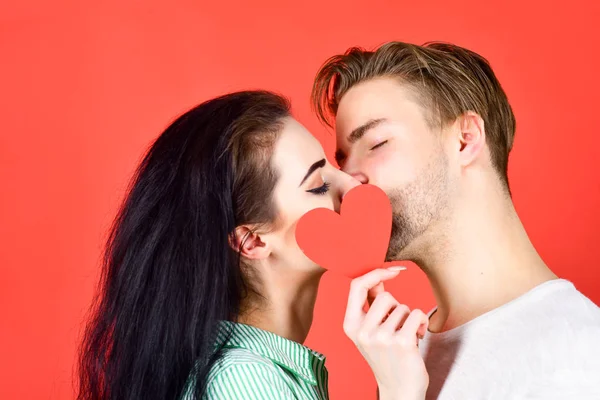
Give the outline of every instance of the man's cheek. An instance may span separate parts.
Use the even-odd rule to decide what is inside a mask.
[[[393,153],[389,151],[382,151],[372,157],[370,157],[367,163],[367,169],[375,175],[386,174],[393,173],[399,161],[398,157],[393,155]]]
[[[390,185],[394,179],[395,172],[393,166],[394,165],[390,165],[390,159],[383,157],[373,157],[364,167],[365,172],[369,178],[369,183],[375,185],[379,187],[385,191],[389,189]]]
[[[398,154],[394,154],[390,151],[373,158],[370,162],[369,168],[370,172],[370,176],[373,184],[377,185],[385,191],[396,189],[411,181],[411,177],[415,174],[411,166],[409,160],[401,158]]]

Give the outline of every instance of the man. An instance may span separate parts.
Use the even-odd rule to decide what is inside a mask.
[[[420,46],[392,41],[372,52],[354,48],[327,61],[318,74],[313,89],[313,102],[320,119],[336,129],[337,139],[336,159],[342,169],[362,182],[376,185],[386,191],[393,205],[394,217],[388,260],[413,260],[428,275],[438,306],[430,315],[429,330],[419,345],[429,376],[428,399],[600,398],[600,309],[568,282],[557,278],[536,252],[513,206],[507,174],[507,166],[515,132],[515,119],[506,95],[487,61],[476,53],[451,44],[432,43]]]

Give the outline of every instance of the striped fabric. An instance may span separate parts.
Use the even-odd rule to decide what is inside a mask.
[[[234,328],[233,334],[225,346],[222,358],[213,366],[209,374],[207,389],[203,400],[237,400],[242,399],[255,400],[299,400],[328,399],[328,373],[325,366],[325,357],[300,344],[264,330],[240,323],[222,322]],[[187,387],[182,400],[192,399],[189,393],[193,393],[194,386],[192,381]],[[218,340],[223,341],[223,335]]]

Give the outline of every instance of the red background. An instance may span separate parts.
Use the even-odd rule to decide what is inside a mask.
[[[597,259],[600,219],[600,126],[597,96],[600,90],[599,38],[600,2],[575,0],[555,2],[537,1],[401,1],[240,1],[235,4],[224,1],[66,1],[2,0],[0,10],[0,399],[71,399],[73,362],[82,319],[94,291],[102,242],[131,173],[147,145],[178,114],[208,97],[239,89],[262,88],[277,90],[293,98],[296,115],[321,141],[331,157],[335,138],[318,123],[309,108],[309,93],[314,75],[324,59],[353,45],[372,47],[392,39],[419,43],[430,40],[451,41],[480,52],[490,60],[508,94],[518,120],[517,137],[509,170],[515,203],[536,247],[556,273],[574,282],[582,292],[600,304],[600,276]],[[374,399],[375,384],[369,370],[341,329],[349,280],[326,273],[318,301],[316,319],[307,344],[328,355],[332,399]],[[389,287],[396,296],[413,306],[429,308],[434,302],[423,275],[414,266]]]

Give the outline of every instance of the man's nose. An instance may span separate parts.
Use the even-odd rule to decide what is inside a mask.
[[[341,170],[345,173],[351,176],[356,180],[362,184],[366,184],[370,182],[367,175],[361,171],[361,170],[357,164],[351,160],[346,160],[341,167]]]
[[[352,178],[361,184],[366,184],[369,182],[368,178],[364,173],[360,172],[354,172],[349,174]]]

